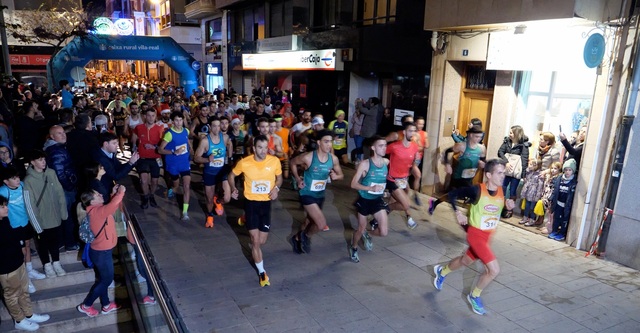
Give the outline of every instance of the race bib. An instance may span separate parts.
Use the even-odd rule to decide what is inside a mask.
[[[125,124],[124,120],[116,120],[115,125],[116,126],[125,126]]]
[[[475,176],[477,172],[477,168],[473,168],[469,169],[464,169],[461,174],[461,177],[464,178],[471,178],[475,177]]]
[[[399,187],[397,188],[403,189],[407,188],[407,178],[397,178],[399,179],[395,179],[395,184]]]
[[[157,157],[156,162],[159,167],[163,167],[163,165],[162,158],[158,158]]]
[[[339,146],[343,144],[343,139],[336,138],[335,140],[334,138],[333,144],[337,146]]]
[[[325,180],[312,180],[311,186],[310,187],[310,191],[315,192],[324,191],[326,187],[327,181]]]
[[[379,195],[383,194],[386,187],[386,182],[384,183],[371,183],[370,186],[382,186],[382,189],[379,191],[367,191],[367,193],[375,195]]]
[[[270,181],[265,181],[260,180],[258,181],[252,181],[251,186],[251,193],[256,194],[266,194],[270,193],[271,185]]]
[[[224,166],[224,158],[222,157],[218,157],[220,158],[214,158],[214,160],[209,162],[209,165],[210,167],[219,168]]]
[[[498,224],[499,220],[497,217],[493,216],[483,216],[481,219],[480,229],[483,230],[491,230],[496,229]]]
[[[181,145],[176,146],[175,151],[176,155],[182,155],[188,153],[188,148],[186,143]]]

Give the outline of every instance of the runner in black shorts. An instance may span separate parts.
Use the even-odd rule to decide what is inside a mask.
[[[384,158],[387,144],[385,139],[380,136],[374,136],[371,140],[373,153],[370,158],[361,162],[358,166],[351,182],[351,188],[358,190],[358,198],[355,204],[357,211],[358,227],[353,233],[352,240],[349,250],[350,259],[355,262],[360,262],[357,250],[358,244],[362,237],[364,246],[368,252],[373,248],[372,239],[366,229],[367,221],[367,216],[373,215],[376,222],[372,225],[371,233],[377,236],[383,237],[387,235],[388,231],[388,216],[389,208],[383,198],[387,180],[389,159]]]

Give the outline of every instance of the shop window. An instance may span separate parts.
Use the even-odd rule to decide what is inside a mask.
[[[293,23],[292,25],[293,17],[293,5],[291,0],[285,0],[281,1],[275,1],[270,3],[269,23],[270,27],[269,29],[270,31],[269,37],[275,37],[288,35],[292,35]]]
[[[309,32],[310,22],[310,7],[309,0],[293,0],[292,2],[293,6],[292,11],[292,34],[305,34]]]
[[[397,0],[364,0],[362,3],[362,10],[363,24],[367,25],[376,24],[384,24],[391,23],[395,22],[396,16],[396,8]]]
[[[584,70],[579,71],[561,72],[538,71],[528,72],[514,72],[515,90],[518,96],[518,104],[513,124],[521,125],[532,143],[536,146],[539,133],[547,131],[557,135],[561,128],[567,137],[587,123],[591,107],[591,103],[596,80],[595,70]]]
[[[482,90],[493,90],[495,85],[496,75],[497,72],[494,70],[486,70],[484,65],[467,65],[465,85],[465,89]]]
[[[222,18],[218,18],[207,22],[207,35],[206,42],[219,41],[223,40],[222,39]]]
[[[260,5],[242,10],[238,10],[234,12],[229,24],[232,32],[231,39],[233,43],[236,43],[246,41],[256,41],[254,40],[265,38],[265,25],[264,6]]]
[[[353,17],[353,0],[329,0],[327,1],[318,1],[314,3],[313,27],[314,31],[320,31],[338,28],[341,26],[351,26],[354,20]]]

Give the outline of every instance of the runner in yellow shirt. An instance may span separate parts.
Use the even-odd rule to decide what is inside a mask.
[[[245,213],[246,217],[245,224],[250,235],[252,248],[252,256],[259,274],[259,283],[263,287],[271,284],[264,268],[261,246],[266,243],[271,223],[271,201],[277,199],[283,178],[279,158],[267,154],[269,139],[264,135],[258,135],[253,139],[254,154],[246,157],[239,161],[229,174],[228,179],[232,198],[236,200],[239,198],[239,192],[235,185],[235,177],[244,174]]]

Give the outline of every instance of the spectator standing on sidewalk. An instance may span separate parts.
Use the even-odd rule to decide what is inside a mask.
[[[8,200],[5,196],[0,196],[0,254],[0,284],[3,290],[3,297],[8,311],[14,321],[14,327],[19,330],[34,331],[39,328],[39,324],[50,319],[50,316],[46,314],[34,314],[28,291],[29,279],[24,263],[24,256],[22,251],[24,244],[23,238],[18,230],[12,227],[8,217]]]
[[[480,296],[483,290],[496,278],[500,271],[498,262],[489,244],[492,236],[497,228],[503,206],[510,210],[515,206],[513,199],[505,199],[502,189],[502,185],[504,180],[505,162],[499,159],[494,159],[487,162],[485,166],[485,182],[474,186],[460,188],[449,192],[449,200],[455,213],[458,223],[466,229],[469,247],[465,254],[452,260],[446,265],[434,265],[435,274],[434,285],[436,289],[441,290],[445,279],[448,274],[460,268],[468,266],[479,259],[483,262],[485,269],[475,286],[467,297],[473,312],[482,316],[486,313]],[[456,206],[456,202],[459,197],[469,198],[472,203],[469,209],[468,216],[463,214]]]

